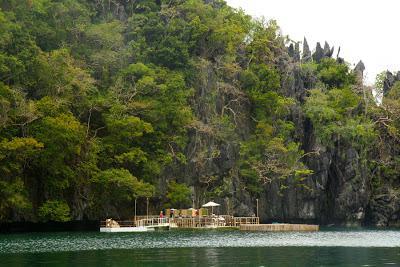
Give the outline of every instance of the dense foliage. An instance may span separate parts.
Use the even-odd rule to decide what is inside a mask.
[[[237,164],[241,187],[254,198],[273,180],[280,180],[282,191],[286,186],[285,180],[291,179],[300,184],[312,173],[303,162],[305,153],[291,114],[294,107],[301,107],[312,123],[319,142],[329,148],[344,142],[354,145],[366,158],[377,151],[371,146],[382,132],[397,141],[399,137],[399,83],[385,99],[381,107],[377,106],[371,96],[363,97],[356,75],[345,64],[329,59],[301,64],[302,75],[314,81],[305,100],[286,94],[282,87],[288,76],[280,64],[287,51],[287,39],[281,35],[275,21],[254,20],[240,11],[227,6],[223,0],[177,0],[99,1],[79,0],[0,0],[0,221],[19,220],[63,221],[111,216],[125,217],[132,214],[134,199],[152,198],[152,205],[160,209],[163,204],[178,207],[191,206],[193,194],[192,187],[205,187],[207,197],[229,196],[226,187],[232,177],[209,177],[204,181],[190,183],[182,177],[174,177],[175,170],[189,165],[188,148],[193,131],[210,133],[219,143],[230,139],[239,149]],[[207,65],[213,65],[220,79],[219,86],[234,96],[227,103],[210,111],[206,107],[217,100],[215,95],[207,95],[203,104],[196,93]],[[385,164],[380,160],[368,162],[387,176],[399,168],[399,159],[384,149],[381,138],[380,152],[386,151]],[[233,106],[244,98],[249,107],[244,126],[240,121],[241,113]],[[211,147],[199,161],[218,160],[222,152]],[[212,114],[210,130],[204,126],[203,110]],[[240,135],[240,128],[250,128],[246,135]],[[392,149],[399,150],[398,141]]]

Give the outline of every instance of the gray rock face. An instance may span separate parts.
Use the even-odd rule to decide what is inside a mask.
[[[288,53],[291,58],[293,58],[294,62],[299,62],[300,60],[300,54],[299,43],[295,43],[294,45],[293,43],[289,45],[288,49]]]
[[[316,49],[312,57],[313,57],[313,60],[318,63],[324,58],[324,50],[322,48],[320,43],[318,42],[317,41]]]
[[[356,65],[354,70],[357,75],[362,78],[364,73],[365,67],[364,63],[360,60],[357,65]]]
[[[357,151],[350,146],[342,143],[336,147],[329,148],[319,145],[315,138],[312,124],[305,116],[301,108],[297,107],[292,109],[291,120],[295,123],[296,135],[301,137],[302,147],[306,153],[318,151],[318,154],[313,154],[305,159],[305,164],[315,172],[306,182],[304,186],[300,187],[289,181],[285,190],[281,191],[282,181],[274,181],[270,184],[265,185],[264,192],[260,198],[260,216],[262,221],[271,222],[313,222],[322,224],[361,225],[366,221],[366,214],[371,193],[369,187],[371,176],[364,171],[368,169],[364,164]],[[280,68],[288,73],[289,77],[282,86],[287,95],[297,99],[301,102],[308,89],[314,88],[317,78],[311,73],[305,73],[291,64],[283,64],[284,60]],[[313,60],[319,60],[325,57],[321,47],[317,45],[317,49]],[[330,47],[326,47],[327,57],[333,51]]]
[[[329,44],[326,41],[324,45],[324,51],[323,49],[324,56],[325,58],[329,58],[332,57],[332,56],[334,52],[334,47],[330,48]]]
[[[386,95],[388,94],[390,90],[397,81],[400,81],[400,71],[395,75],[393,74],[389,71],[387,71],[386,74],[386,78],[384,79],[383,86],[383,91],[384,95]]]
[[[296,135],[305,153],[311,153],[304,160],[305,165],[314,172],[301,187],[293,181],[282,181],[276,180],[269,184],[259,185],[263,189],[259,196],[259,214],[262,222],[311,222],[323,224],[350,225],[361,225],[367,222],[380,225],[388,225],[400,220],[400,195],[389,190],[378,194],[371,192],[371,176],[365,162],[356,149],[342,141],[330,147],[322,146],[316,139],[312,123],[306,118],[300,105],[291,108],[291,113],[288,119],[294,123]],[[251,216],[256,214],[256,197],[249,194],[243,186],[240,175],[238,163],[240,149],[238,140],[246,140],[252,131],[251,106],[249,101],[228,79],[219,77],[216,64],[204,60],[198,67],[194,99],[192,107],[199,121],[190,131],[189,137],[190,141],[185,152],[188,163],[184,170],[171,171],[166,175],[166,179],[180,177],[188,184],[192,186],[196,207],[206,201],[207,192],[211,191],[213,186],[224,187],[224,195],[212,199],[221,204],[218,212],[240,216]],[[314,88],[318,80],[314,72],[301,68],[298,44],[291,44],[277,62],[277,69],[285,75],[281,81],[281,88],[279,92],[302,103],[309,89]],[[312,57],[306,40],[304,40],[301,62],[313,60],[317,62],[326,57],[332,57],[333,49],[326,44],[323,50],[319,43]],[[232,109],[231,119],[237,126],[231,135],[221,135],[216,119],[227,105]],[[400,76],[390,74],[385,82],[389,89]],[[355,70],[362,73],[366,67],[360,61]]]
[[[324,58],[331,58],[334,52],[334,47],[330,48],[330,46],[326,41],[323,49],[321,45],[318,41],[316,47],[316,48],[314,53],[312,57],[314,61],[318,63]]]
[[[114,16],[118,17],[121,21],[125,21],[126,20],[128,16],[125,11],[124,5],[120,4],[118,4],[117,2],[116,7],[114,11]]]
[[[343,58],[339,57],[338,56],[337,61],[339,64],[344,64],[345,62],[345,60]]]
[[[307,41],[305,37],[303,43],[303,48],[302,61],[304,62],[308,62],[312,60],[312,57],[310,49]]]
[[[250,113],[250,108],[248,100],[243,93],[232,85],[221,82],[215,70],[216,66],[212,63],[204,60],[198,68],[195,90],[195,101],[192,105],[196,116],[199,120],[190,131],[189,136],[190,141],[185,152],[188,162],[185,166],[185,171],[177,167],[176,174],[172,171],[167,174],[172,179],[178,177],[183,177],[180,182],[184,182],[192,186],[195,205],[199,206],[210,199],[205,199],[206,193],[211,190],[215,183],[223,183],[230,195],[219,198],[214,198],[214,201],[221,204],[220,212],[244,216],[254,212],[254,205],[248,193],[241,186],[238,168],[239,148],[237,139],[243,136],[249,136],[250,128],[248,117]],[[218,117],[224,112],[228,113],[236,124],[242,126],[237,128],[236,132],[229,135],[222,131],[218,127]],[[233,111],[225,110],[227,106]]]
[[[292,182],[285,183],[281,181],[274,181],[270,184],[265,185],[259,201],[261,220],[267,222],[313,222],[323,224],[348,225],[360,225],[369,224],[381,226],[400,225],[400,190],[392,190],[400,185],[387,185],[387,189],[379,192],[374,192],[371,187],[372,177],[368,167],[358,151],[349,144],[340,141],[332,147],[321,146],[316,140],[312,124],[305,116],[300,107],[294,107],[292,111],[290,120],[295,123],[296,133],[300,140],[306,153],[318,151],[318,153],[304,159],[307,167],[313,170],[314,174],[306,180],[305,186],[300,187]],[[306,73],[293,64],[285,64],[286,60],[281,60],[280,69],[287,74],[289,78],[283,79],[282,89],[286,96],[295,98],[302,102],[307,90],[313,88],[318,79],[310,73]],[[317,62],[333,55],[333,49],[326,44],[324,49],[318,44],[312,60]],[[393,74],[388,72],[385,82],[385,92],[387,93],[396,81],[400,81],[400,72]],[[355,71],[362,77],[365,70],[365,64],[361,61],[355,66]],[[304,58],[308,56],[307,44],[305,39],[302,62],[305,62]],[[344,63],[338,54],[337,60]],[[287,189],[281,190],[283,184]]]
[[[388,187],[381,188],[374,196],[370,202],[369,207],[367,211],[367,219],[372,222],[377,226],[385,227],[388,226],[399,226],[400,218],[400,192],[394,189],[390,186],[386,186]]]
[[[307,158],[306,165],[315,172],[306,182],[305,187],[300,187],[293,183],[288,183],[288,189],[280,191],[281,181],[275,181],[271,184],[266,186],[265,194],[260,201],[265,208],[260,216],[263,221],[294,222],[311,222],[323,224],[348,225],[361,225],[365,219],[365,212],[368,206],[368,201],[371,193],[368,187],[368,181],[369,177],[364,171],[366,167],[360,158],[356,150],[349,148],[347,150],[337,149],[328,149],[324,147],[319,147],[314,139],[311,124],[302,118],[301,120],[305,125],[304,138],[311,139],[305,146],[309,146],[306,150],[320,151],[319,155],[317,155]]]
[[[299,62],[301,57],[300,54],[300,47],[299,42],[296,42],[294,52],[295,50],[294,59],[296,62]]]
[[[339,45],[338,51],[336,57],[337,61],[340,57],[341,48]]]

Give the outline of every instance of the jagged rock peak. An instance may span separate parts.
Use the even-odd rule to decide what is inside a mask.
[[[340,56],[341,48],[339,45],[338,51],[336,57],[336,58],[338,62],[340,58],[341,60]],[[344,59],[343,60],[344,62]]]
[[[330,48],[329,44],[325,41],[324,48],[324,57],[330,57],[328,58],[332,57],[334,51],[334,47]]]
[[[357,75],[362,78],[364,73],[365,67],[365,66],[363,62],[363,61],[360,60],[355,67],[354,70]]]
[[[330,52],[330,46],[325,40],[324,47],[324,54],[326,54]]]
[[[288,48],[288,52],[289,56],[293,58],[295,62],[301,61],[300,60],[300,53],[299,44],[297,41],[295,44],[291,43]]]
[[[318,63],[324,58],[324,50],[323,50],[321,45],[320,42],[317,42],[316,49],[313,55],[313,60]]]
[[[318,63],[324,58],[331,58],[334,52],[334,47],[331,48],[329,44],[325,41],[324,47],[323,49],[320,42],[317,42],[316,49],[312,57],[313,57],[313,60]]]
[[[300,61],[301,58],[300,53],[300,47],[299,42],[296,42],[295,45],[295,51],[294,49],[295,53],[295,58],[294,58],[296,62]]]
[[[311,52],[307,41],[305,37],[304,36],[303,47],[303,51],[302,58],[304,62],[306,62],[310,61],[312,57],[311,56]]]
[[[344,64],[345,62],[344,58],[340,57],[341,47],[339,46],[336,58],[336,61],[340,64]]]

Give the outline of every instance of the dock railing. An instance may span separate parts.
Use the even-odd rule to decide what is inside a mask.
[[[233,225],[231,226],[238,227],[241,225],[250,225],[259,224],[259,217],[234,217],[233,220]]]
[[[259,217],[235,217],[228,215],[220,215],[222,216],[210,217],[203,217],[177,218],[173,218],[170,223],[174,223],[176,227],[181,228],[195,228],[216,227],[238,227],[243,224],[251,225],[254,224],[259,224]]]
[[[136,221],[136,225],[139,227],[164,226],[169,226],[170,220],[170,218],[150,218],[148,219],[143,219]]]
[[[171,227],[184,228],[195,228],[218,227],[238,227],[241,225],[252,225],[259,224],[259,217],[236,217],[229,215],[211,216],[181,217],[167,217],[161,218],[156,215],[152,215],[146,216],[140,215],[142,216],[136,216],[136,222],[134,219],[130,221],[128,220],[123,221],[113,220],[112,224],[106,221],[100,221],[100,227],[136,227],[140,226],[144,227],[149,226],[165,226],[169,223]]]
[[[240,225],[240,230],[245,231],[252,231],[273,232],[314,232],[319,231],[319,225],[315,225],[295,224],[266,224],[252,225],[248,225],[242,224],[244,225]]]
[[[223,217],[197,217],[185,218],[181,218],[177,217],[179,218],[174,218],[171,222],[173,223],[175,227],[180,228],[195,228],[216,227],[221,227],[226,226],[226,224],[225,220],[220,219]]]

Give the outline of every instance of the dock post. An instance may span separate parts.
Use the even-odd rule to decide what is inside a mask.
[[[137,198],[135,198],[135,209],[134,222],[134,226],[136,226],[136,222],[137,212]]]
[[[257,217],[259,217],[259,200],[257,197],[256,202],[256,209]]]
[[[146,198],[147,202],[147,220],[149,217],[148,218],[149,213],[149,198],[148,197]]]

